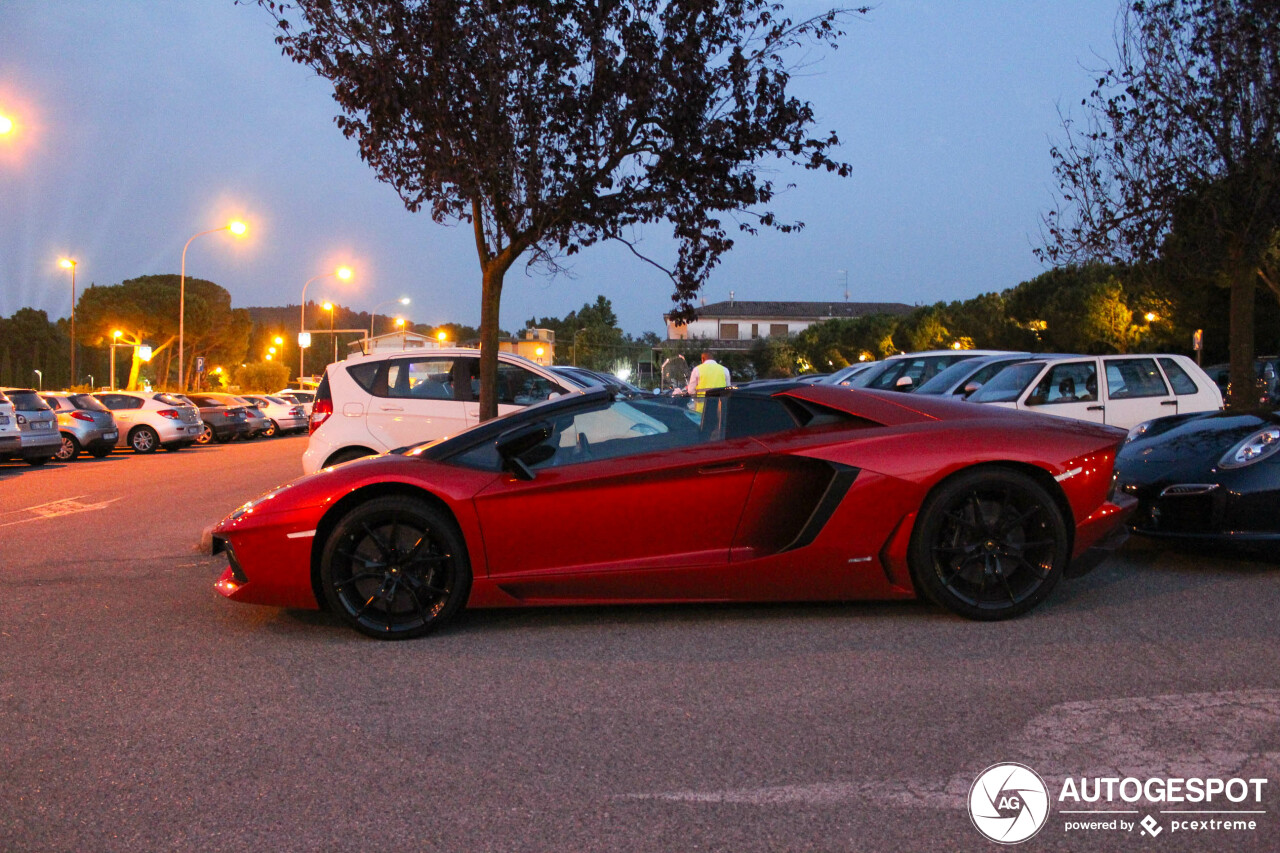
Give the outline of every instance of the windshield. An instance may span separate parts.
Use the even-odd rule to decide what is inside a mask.
[[[35,391],[23,390],[11,391],[7,392],[9,400],[17,411],[48,411],[51,409]]]
[[[999,373],[981,388],[968,398],[972,402],[982,403],[1001,402],[1016,402],[1024,390],[1039,374],[1044,366],[1044,362],[1026,362],[1008,367]]]
[[[170,406],[182,406],[193,405],[190,401],[173,394],[162,393],[158,393],[153,396],[153,399]]]

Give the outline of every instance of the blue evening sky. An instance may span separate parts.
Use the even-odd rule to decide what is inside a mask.
[[[297,304],[305,279],[349,262],[358,276],[342,287],[333,278],[311,284],[308,298],[331,298],[358,311],[407,294],[413,321],[479,323],[479,272],[470,230],[436,225],[424,214],[408,214],[391,187],[381,184],[331,122],[336,112],[329,84],[281,56],[266,12],[226,0],[5,0],[0,6],[0,114],[14,117],[16,132],[0,138],[0,316],[29,305],[63,317],[70,309],[69,276],[55,264],[65,254],[79,260],[77,286],[114,284],[137,275],[179,272],[183,244],[194,234],[243,216],[252,228],[243,242],[221,233],[199,237],[187,252],[187,273],[226,286],[236,306]],[[841,48],[805,70],[796,90],[816,104],[819,131],[836,130],[844,143],[837,157],[854,165],[850,179],[798,170],[777,175],[798,185],[775,206],[783,216],[808,223],[799,235],[743,236],[704,289],[704,298],[842,300],[845,269],[852,300],[932,303],[1010,287],[1043,271],[1031,253],[1053,190],[1049,146],[1059,133],[1059,109],[1078,114],[1101,55],[1110,56],[1118,0],[883,0],[867,19],[851,21]],[[503,294],[502,327],[514,331],[532,316],[563,315],[602,294],[612,300],[624,330],[661,332],[672,286],[663,275],[621,249],[603,245],[575,258],[570,276],[552,279],[513,268]],[[643,232],[643,247],[665,260],[673,255],[665,228]],[[789,3],[793,18],[819,11],[817,2]]]

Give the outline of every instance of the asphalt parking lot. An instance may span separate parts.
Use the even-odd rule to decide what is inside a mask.
[[[1009,623],[971,624],[921,604],[639,607],[473,612],[435,636],[403,644],[365,640],[325,615],[231,604],[211,588],[224,563],[194,550],[202,530],[241,502],[300,473],[301,437],[30,467],[0,464],[0,850],[334,850],[994,850],[971,824],[964,802],[977,774],[996,762],[1017,761],[1035,769],[1055,793],[1066,777],[1267,777],[1256,830],[1220,835],[1174,830],[1160,805],[1124,806],[1164,822],[1157,838],[1130,831],[1067,832],[1057,812],[1024,849],[1273,850],[1280,825],[1280,562],[1133,543],[1089,576],[1060,585],[1046,607]]]

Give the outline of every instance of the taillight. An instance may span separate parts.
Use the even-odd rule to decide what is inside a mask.
[[[78,420],[90,422],[93,422],[93,417],[85,412],[81,411],[75,411],[71,413],[71,417]]]
[[[301,417],[305,416],[305,411],[302,406],[298,405],[299,406],[293,406],[290,410],[290,417]]]
[[[24,425],[28,423],[27,418],[20,413],[16,415],[17,424]]]
[[[331,399],[318,399],[314,403],[309,422],[309,434],[314,433],[330,416],[333,412],[333,403]]]
[[[173,409],[165,409],[158,412],[159,415],[167,418],[177,420],[181,418],[179,412]]]

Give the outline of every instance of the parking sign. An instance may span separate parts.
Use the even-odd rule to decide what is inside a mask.
[[[205,357],[197,357],[195,362],[196,366],[196,372],[201,374],[205,372]]]

